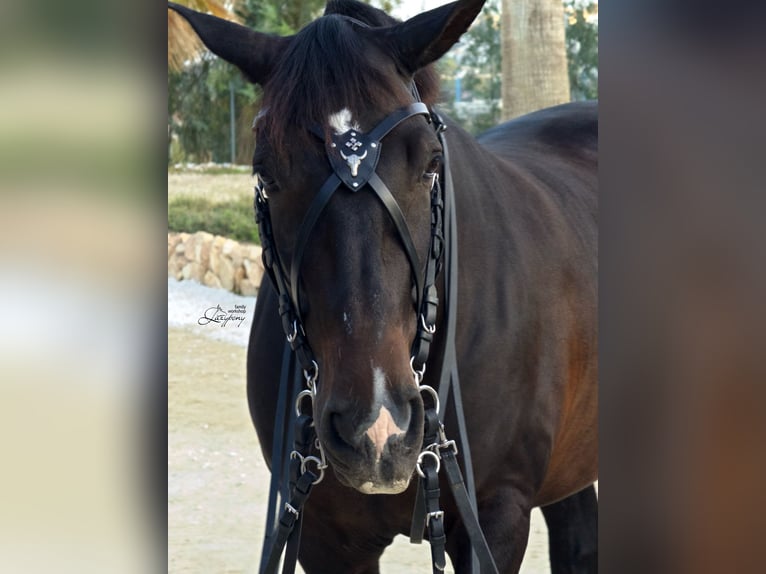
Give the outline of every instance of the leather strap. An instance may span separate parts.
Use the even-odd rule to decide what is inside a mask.
[[[498,570],[480,526],[477,516],[471,505],[454,451],[450,449],[444,449],[441,454],[450,487],[464,526],[471,542],[474,551],[477,555],[481,574],[497,574]]]
[[[475,490],[475,485],[470,446],[468,439],[459,378],[455,340],[456,332],[458,292],[458,242],[454,185],[450,171],[447,167],[444,171],[445,197],[445,242],[446,246],[445,263],[445,289],[446,305],[444,322],[446,322],[446,340],[439,387],[439,397],[441,405],[447,405],[451,389],[455,407],[460,445],[465,471],[465,482],[471,507],[477,516],[478,511]],[[449,166],[449,151],[446,139],[440,133],[443,150],[444,165]],[[471,571],[476,573],[478,566],[476,549],[474,548]]]
[[[282,480],[283,472],[284,442],[285,419],[287,414],[286,403],[288,393],[292,359],[291,347],[286,343],[284,347],[282,362],[275,423],[274,428],[274,435],[272,443],[272,453],[271,476],[266,525],[260,569],[264,569],[266,557],[266,550],[269,546],[272,536],[277,513],[276,506]]]
[[[312,472],[307,470],[299,479],[294,490],[294,494],[284,508],[279,519],[277,532],[269,552],[265,565],[260,574],[276,574],[282,552],[302,513],[303,507],[311,491],[312,486],[318,477]]]
[[[419,544],[423,541],[423,536],[426,525],[426,518],[427,512],[426,499],[422,482],[416,492],[416,499],[411,523],[410,534],[410,543]],[[424,413],[425,425],[423,445],[427,446],[436,443],[440,424],[438,416],[434,408],[427,408]]]
[[[340,180],[334,172],[328,178],[322,186],[312,202],[301,224],[293,253],[290,275],[290,281],[292,301],[296,311],[300,316],[301,310],[299,299],[299,274],[305,248],[311,233],[319,217],[331,198],[333,194],[340,184]]]
[[[415,102],[407,106],[393,112],[374,128],[369,132],[368,137],[370,140],[378,142],[384,138],[388,133],[405,120],[415,115],[423,115],[430,119],[431,114],[426,104],[419,102]]]
[[[390,216],[397,230],[411,267],[413,278],[415,281],[417,297],[417,304],[416,308],[419,312],[422,293],[422,288],[423,280],[422,275],[423,269],[417,251],[415,247],[405,219],[398,204],[388,188],[377,174],[373,174],[369,180],[369,184],[380,199]]]
[[[422,489],[424,495],[426,511],[426,522],[428,530],[433,569],[434,574],[438,574],[446,568],[446,557],[445,553],[446,539],[444,524],[444,514],[439,507],[439,499],[440,493],[438,471],[435,466],[427,465],[422,469],[425,477],[421,477]]]

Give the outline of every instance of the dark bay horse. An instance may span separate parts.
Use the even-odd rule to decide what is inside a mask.
[[[317,432],[332,469],[316,487],[305,509],[300,561],[307,572],[375,573],[382,553],[396,535],[409,533],[416,481],[411,480],[423,439],[423,402],[412,374],[410,350],[418,326],[410,251],[404,252],[402,235],[372,189],[338,189],[315,222],[308,239],[299,237],[305,215],[333,170],[327,156],[332,136],[356,130],[363,135],[418,98],[431,109],[439,95],[437,77],[431,65],[457,41],[481,10],[483,1],[457,1],[399,23],[382,12],[354,0],[329,1],[324,15],[292,37],[277,37],[175,6],[209,48],[263,87],[262,111],[254,127],[257,143],[253,166],[267,193],[279,260],[291,262],[298,243],[302,257],[292,290],[320,372],[313,414]],[[474,470],[480,523],[500,572],[517,572],[527,543],[530,509],[541,505],[551,530],[553,572],[594,572],[595,494],[591,485],[597,477],[597,105],[589,102],[548,108],[499,126],[476,139],[448,120],[449,166],[455,189],[459,260],[456,351]],[[375,170],[400,208],[415,250],[424,262],[430,247],[430,196],[435,174],[443,173],[443,149],[426,117],[416,114],[399,123],[383,138]],[[264,280],[257,302],[248,355],[248,402],[259,440],[270,465],[284,336],[276,290]],[[469,569],[471,550],[453,499],[443,494],[448,552],[458,573]],[[433,348],[423,382],[438,389],[444,310],[439,307]],[[445,417],[447,434],[457,432],[456,415],[448,408]]]

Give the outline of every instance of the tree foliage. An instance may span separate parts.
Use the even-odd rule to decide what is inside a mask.
[[[230,89],[234,92],[236,146],[235,163],[249,163],[253,149],[251,126],[260,94],[260,88],[246,81],[237,68],[204,50],[200,56],[190,61],[179,71],[168,70],[168,109],[169,163],[184,161],[199,163],[206,162],[231,162],[230,137]],[[324,0],[293,0],[286,2],[275,0],[241,0],[234,6],[238,22],[264,32],[286,35],[295,33],[304,25],[320,15],[324,5]]]
[[[463,124],[465,128],[474,133],[478,133],[498,123],[500,119],[501,53],[500,37],[500,0],[488,0],[476,21],[454,49],[440,62],[439,67],[442,77],[442,106],[448,114]],[[598,4],[596,0],[563,0],[566,17],[566,43],[572,100],[594,99],[598,98],[598,29],[597,18]],[[461,77],[463,100],[483,100],[489,102],[489,111],[467,115],[455,101],[455,79],[457,75]]]
[[[178,71],[182,69],[186,61],[193,59],[198,56],[204,49],[203,44],[188,24],[179,14],[172,10],[168,10],[168,67],[174,71]],[[181,4],[201,12],[208,12],[218,17],[231,19],[232,15],[220,0],[176,0]]]
[[[594,99],[598,98],[598,26],[597,22],[598,4],[595,0],[565,0],[565,9],[568,19],[566,33],[571,94],[572,100]]]
[[[443,106],[449,115],[462,122],[465,128],[475,133],[480,132],[498,123],[500,116],[499,104],[501,91],[500,0],[488,0],[474,23],[461,40],[459,44],[440,64],[443,86]],[[455,99],[456,93],[456,81],[459,76],[461,85],[461,100],[484,100],[489,108],[481,113],[467,113]]]

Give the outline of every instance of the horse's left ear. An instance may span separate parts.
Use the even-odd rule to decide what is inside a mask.
[[[402,23],[380,30],[386,44],[394,49],[396,58],[406,71],[412,74],[438,59],[452,47],[469,27],[481,10],[486,0],[460,0],[420,14]]]

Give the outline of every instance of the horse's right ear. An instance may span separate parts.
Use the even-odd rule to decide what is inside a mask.
[[[175,11],[187,20],[204,44],[214,53],[223,59],[235,65],[254,83],[263,84],[268,80],[278,57],[285,49],[291,38],[260,33],[239,24],[210,15],[201,13],[169,1],[168,8]]]

